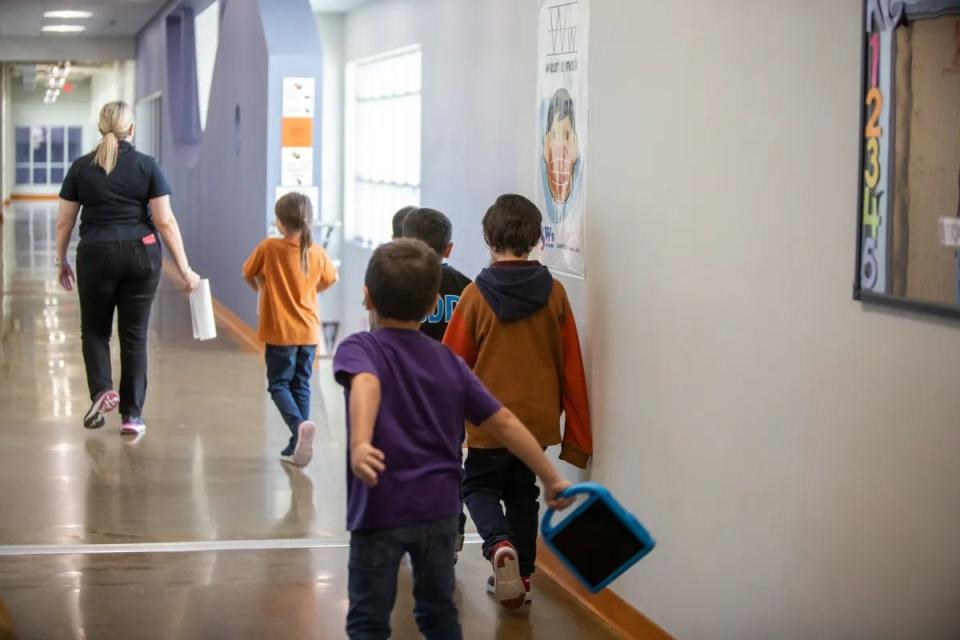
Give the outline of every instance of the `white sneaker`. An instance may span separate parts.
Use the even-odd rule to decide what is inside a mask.
[[[108,390],[101,393],[94,401],[83,418],[83,424],[86,429],[94,429],[101,428],[105,423],[105,414],[110,412],[116,409],[119,403],[120,398],[118,393],[112,390]]]
[[[518,555],[514,546],[508,542],[502,542],[495,546],[491,561],[494,573],[493,577],[492,594],[497,602],[506,609],[516,609],[523,606],[526,596],[526,590],[520,574]]]
[[[146,430],[146,426],[142,418],[125,418],[122,423],[121,428],[121,435],[134,435],[138,436],[144,434]]]
[[[293,464],[299,467],[305,467],[312,460],[313,454],[313,442],[316,431],[316,424],[310,421],[305,421],[298,426],[298,439],[292,457]]]

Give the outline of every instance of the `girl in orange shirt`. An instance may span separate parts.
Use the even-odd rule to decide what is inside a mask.
[[[280,455],[282,460],[301,467],[307,465],[312,458],[316,425],[309,420],[311,378],[320,329],[317,296],[336,282],[338,272],[324,250],[313,244],[311,231],[312,207],[309,199],[298,193],[289,193],[278,200],[275,206],[276,225],[283,237],[264,239],[250,255],[243,267],[243,278],[259,295],[258,338],[266,344],[265,357],[269,392],[291,433],[289,443]]]

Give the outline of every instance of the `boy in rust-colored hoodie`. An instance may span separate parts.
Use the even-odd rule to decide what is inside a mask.
[[[544,448],[562,443],[561,459],[584,469],[593,450],[584,370],[576,323],[564,288],[541,263],[527,259],[540,238],[542,216],[535,204],[520,195],[503,195],[489,208],[483,220],[484,237],[494,260],[463,292],[444,337],[444,343],[463,358],[489,390],[526,425]],[[463,498],[483,540],[483,553],[492,562],[494,575],[488,580],[488,590],[508,609],[529,601],[530,577],[534,570],[539,513],[539,492],[533,472],[491,435],[469,424]],[[565,428],[561,438],[560,415],[565,414]]]

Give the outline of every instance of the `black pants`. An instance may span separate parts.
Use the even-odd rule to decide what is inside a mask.
[[[89,391],[92,399],[113,387],[110,348],[114,311],[118,314],[118,334],[121,350],[120,413],[125,418],[140,418],[147,390],[147,333],[150,311],[158,286],[161,270],[161,250],[159,242],[147,245],[139,241],[81,244],[77,251],[77,279],[81,310],[81,325],[82,347]]]
[[[465,477],[463,485],[463,498],[483,540],[483,554],[489,558],[492,548],[501,541],[510,541],[517,548],[521,575],[528,576],[533,575],[536,556],[536,542],[538,530],[539,492],[535,475],[525,464],[505,449],[479,449],[469,448],[465,464]]]

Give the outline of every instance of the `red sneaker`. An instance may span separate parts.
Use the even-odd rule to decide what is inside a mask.
[[[523,606],[526,596],[525,584],[519,573],[519,564],[517,551],[509,541],[503,541],[494,546],[490,558],[494,574],[488,582],[488,589],[500,605],[507,609],[516,609]]]
[[[522,579],[525,591],[525,604],[528,605],[532,604],[531,587],[531,576],[523,576]]]

